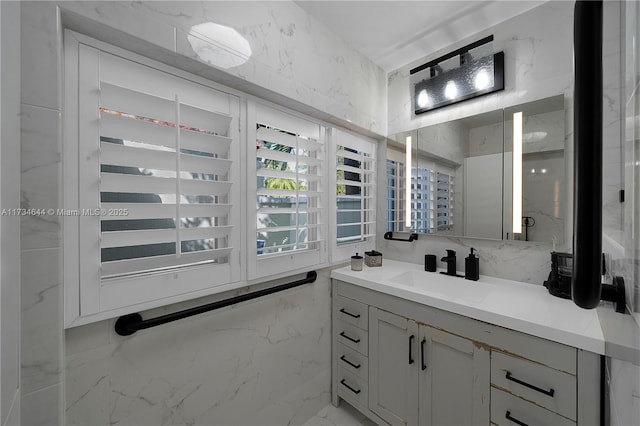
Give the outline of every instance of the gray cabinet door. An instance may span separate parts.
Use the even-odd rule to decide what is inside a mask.
[[[470,340],[428,326],[420,325],[418,342],[419,348],[419,421],[420,426],[435,425],[488,425],[490,420],[490,363],[489,350]]]
[[[391,425],[414,425],[418,423],[418,369],[419,359],[418,328],[416,323],[406,318],[383,311],[374,307],[370,307],[369,316],[369,409],[375,413]]]

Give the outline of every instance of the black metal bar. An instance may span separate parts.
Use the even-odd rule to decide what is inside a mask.
[[[211,311],[217,309],[246,301],[271,294],[306,284],[315,282],[317,275],[316,271],[311,271],[307,273],[306,278],[288,283],[233,297],[197,307],[191,308],[149,319],[143,320],[139,313],[135,313],[122,316],[115,322],[115,329],[116,333],[122,336],[127,336],[133,334],[137,331],[154,327],[171,322]]]
[[[421,367],[422,371],[426,370],[427,367],[425,361],[425,347],[426,339],[422,338],[424,339],[421,342]]]
[[[429,68],[439,63],[451,58],[467,52],[473,49],[488,43],[494,40],[494,36],[490,35],[482,39],[460,48],[454,51],[414,68],[410,70],[410,75],[412,75],[427,68]]]
[[[504,417],[512,422],[517,424],[521,426],[527,426],[529,425],[517,419],[512,416],[511,415],[510,411],[507,411]]]
[[[507,371],[505,377],[509,380],[536,391],[546,395],[550,397],[554,397],[555,391],[552,387],[550,390],[546,390],[518,379],[512,376],[511,372]]]
[[[359,364],[357,364],[357,365],[351,362],[343,355],[340,358],[342,361],[348,364],[357,369],[358,369],[362,366]]]
[[[352,342],[357,344],[358,343],[360,342],[360,339],[355,339],[345,334],[345,332],[341,332],[340,335],[341,336]]]
[[[341,311],[340,312],[344,314],[357,319],[358,318],[362,315],[358,314],[353,314],[347,311],[343,308],[339,310]]]
[[[574,303],[580,307],[590,309],[596,307],[600,300],[601,282],[602,222],[602,158],[603,148],[602,141],[603,123],[602,100],[603,96],[602,35],[602,1],[579,1],[575,2],[574,17],[574,58],[575,80],[574,103],[574,224],[573,251],[572,296]]]
[[[410,235],[408,239],[402,239],[394,238],[393,236],[393,232],[389,231],[384,234],[384,239],[386,240],[399,241],[407,242],[411,242],[418,239],[418,234],[412,233]]]
[[[342,379],[340,382],[342,385],[346,387],[354,393],[357,394],[358,394],[362,391],[359,389],[357,390],[348,385],[345,381],[345,379]]]
[[[414,361],[412,357],[412,351],[413,341],[415,338],[416,337],[412,334],[409,338],[409,358],[408,363],[413,365]]]

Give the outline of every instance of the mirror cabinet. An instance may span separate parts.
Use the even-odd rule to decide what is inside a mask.
[[[553,97],[396,134],[389,137],[387,147],[387,230],[459,237],[550,242],[562,242],[564,235],[566,185],[564,96],[558,95]],[[406,147],[411,145],[409,169]],[[410,216],[407,217],[407,196],[410,200]]]

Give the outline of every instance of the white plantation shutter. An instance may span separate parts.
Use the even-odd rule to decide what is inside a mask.
[[[78,56],[78,195],[77,199],[79,242],[80,315],[87,315],[204,289],[239,280],[238,248],[239,174],[237,169],[239,154],[238,137],[239,102],[237,98],[204,85],[85,45],[80,44]]]
[[[250,104],[249,111],[251,131],[255,130],[255,137],[249,133],[250,149],[256,153],[249,168],[255,170],[256,196],[248,201],[255,205],[255,231],[249,238],[249,247],[255,247],[255,259],[250,259],[249,277],[254,278],[319,264],[325,261],[325,202],[325,157],[324,128],[316,123],[285,112],[259,104]],[[287,261],[273,259],[276,257],[286,257]]]
[[[355,253],[374,248],[375,242],[376,212],[376,143],[370,139],[340,130],[336,129],[334,139],[334,160],[336,169],[335,184],[333,191],[334,195],[336,242],[334,261]]]

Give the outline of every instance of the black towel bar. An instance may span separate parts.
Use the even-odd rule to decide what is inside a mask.
[[[393,236],[393,232],[388,231],[384,235],[384,239],[386,240],[399,241],[407,242],[411,242],[418,239],[418,234],[414,233],[410,234],[408,239],[404,239],[394,238]]]
[[[119,317],[115,324],[115,330],[118,335],[125,336],[131,335],[140,330],[150,328],[185,318],[204,313],[217,309],[271,294],[309,283],[315,282],[317,275],[316,271],[311,271],[307,273],[306,278],[288,283],[229,298],[204,305],[187,309],[153,318],[143,320],[141,315],[137,313],[130,314]]]

